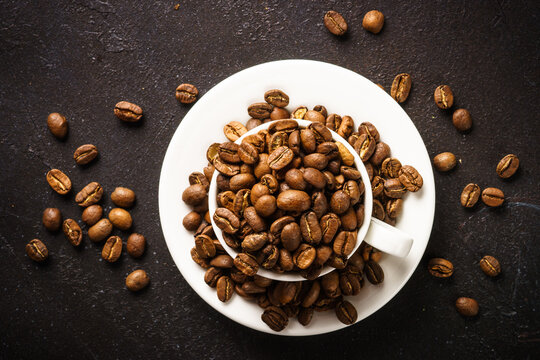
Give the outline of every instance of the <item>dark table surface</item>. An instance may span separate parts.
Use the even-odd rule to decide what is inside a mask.
[[[0,16],[0,174],[0,246],[2,281],[0,288],[0,358],[236,358],[263,359],[288,358],[470,358],[481,354],[487,358],[532,358],[540,349],[539,292],[540,188],[537,176],[540,133],[539,79],[540,11],[538,1],[428,1],[420,2],[296,1],[181,1],[178,10],[174,10],[175,1],[78,1],[3,1]],[[394,75],[404,71],[413,75],[413,90],[404,107],[422,135],[431,157],[442,151],[454,151],[460,160],[458,168],[449,174],[436,173],[437,203],[433,232],[423,260],[404,289],[381,310],[355,326],[328,335],[303,338],[286,338],[260,333],[241,326],[214,311],[187,284],[172,261],[160,228],[157,196],[160,167],[170,138],[189,108],[176,102],[173,89],[182,82],[194,83],[203,94],[231,74],[258,63],[290,58],[322,60],[351,69],[389,89]],[[109,194],[118,185],[135,189],[139,200],[132,212],[136,231],[146,234],[149,245],[145,257],[137,261],[126,255],[112,267],[100,260],[100,247],[85,239],[81,249],[74,248],[59,234],[49,234],[39,222],[45,207],[60,207],[65,217],[81,218],[72,194],[63,198],[49,189],[44,176],[51,167],[68,171],[77,189],[90,180],[98,180]],[[471,133],[462,136],[451,125],[451,112],[439,111],[432,99],[433,89],[442,83],[453,87],[457,107],[469,108],[475,123]],[[482,205],[468,212],[458,204],[462,186],[473,181],[483,187],[498,186],[507,195],[504,207],[492,210]],[[141,125],[129,126],[113,117],[114,103],[125,98],[143,106],[146,115]],[[323,13],[332,8],[342,13],[349,22],[349,34],[342,40],[331,35],[322,24]],[[138,295],[124,289],[124,276],[139,266],[149,271],[152,286]],[[444,281],[431,277],[426,270],[427,261],[436,255],[452,260],[457,270],[452,278]],[[58,142],[46,129],[46,116],[55,110],[66,115],[70,124],[69,138]],[[24,245],[35,236],[47,243],[52,255],[46,265],[36,265],[25,254]],[[514,178],[503,182],[494,171],[499,158],[511,152],[520,156],[521,168]],[[76,147],[85,143],[95,143],[102,153],[98,161],[86,168],[76,166],[71,156]],[[362,14],[376,7],[386,15],[385,29],[377,36],[361,28]],[[474,320],[461,317],[453,307],[458,296],[472,296],[480,302],[481,312]],[[493,280],[479,270],[478,260],[489,253],[501,261],[504,274]],[[113,206],[108,197],[103,204],[107,210]]]

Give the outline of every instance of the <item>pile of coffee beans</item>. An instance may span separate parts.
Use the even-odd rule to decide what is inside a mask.
[[[106,240],[101,253],[102,258],[109,263],[118,261],[122,254],[123,242],[119,236],[115,235],[111,236],[114,228],[127,232],[132,226],[133,220],[130,213],[127,209],[134,205],[136,196],[133,190],[123,187],[117,187],[111,195],[111,200],[117,207],[110,210],[107,218],[103,216],[103,208],[99,204],[104,194],[104,189],[98,182],[92,181],[85,186],[75,195],[75,201],[83,210],[80,218],[88,226],[87,235],[90,240],[97,243]],[[76,220],[70,218],[63,220],[61,211],[57,208],[48,208],[43,211],[42,222],[45,228],[51,232],[56,232],[61,228],[67,240],[74,246],[80,246],[84,236],[82,228]],[[51,169],[46,175],[46,179],[51,188],[61,196],[70,193],[73,185],[68,175],[58,169]],[[122,100],[114,108],[115,115],[121,120],[130,122],[139,121],[142,116],[142,109],[137,105]],[[47,119],[47,125],[52,134],[61,140],[67,136],[68,124],[66,118],[60,113],[51,113]],[[40,239],[33,239],[26,246],[26,254],[33,260],[37,262],[43,262],[49,257],[49,252],[45,244]],[[78,165],[87,165],[97,158],[98,154],[97,147],[91,144],[86,144],[77,148],[74,153],[73,158]],[[146,246],[146,239],[142,234],[132,233],[127,240],[127,253],[135,258],[141,257],[144,253]],[[149,282],[149,278],[145,271],[139,269],[130,274],[126,280],[126,287],[133,291],[142,290]]]
[[[183,218],[185,229],[195,232],[195,245],[191,251],[192,259],[206,270],[204,281],[216,290],[220,301],[228,301],[234,293],[257,302],[264,310],[262,320],[275,332],[284,329],[290,317],[295,317],[304,326],[309,324],[314,311],[334,310],[338,319],[345,324],[353,324],[358,317],[354,306],[342,297],[358,294],[366,278],[372,285],[384,282],[384,272],[378,263],[382,253],[363,242],[353,254],[357,239],[357,230],[364,221],[363,195],[365,188],[352,155],[343,144],[333,139],[329,129],[335,131],[355,149],[367,169],[373,194],[373,216],[394,226],[403,206],[403,195],[417,191],[424,185],[421,175],[410,165],[402,165],[398,159],[391,157],[391,151],[373,124],[365,122],[356,127],[351,117],[328,113],[327,108],[320,104],[310,110],[305,106],[299,106],[291,114],[286,108],[289,104],[289,96],[279,89],[272,89],[263,94],[265,101],[248,106],[249,119],[245,125],[235,120],[226,124],[223,130],[228,142],[212,144],[207,151],[208,166],[201,172],[194,172],[189,177],[190,186],[183,191],[182,200],[194,209]],[[270,280],[257,274],[259,267],[280,273],[295,271],[302,275],[307,281],[287,282]],[[214,171],[218,171],[217,181],[218,193],[217,198],[218,208],[214,214],[208,214],[208,190]],[[237,252],[235,258],[228,255],[216,237],[210,222],[210,216],[222,231],[224,241]],[[240,145],[233,143],[251,129],[265,122],[272,122],[267,129],[245,137]],[[337,269],[319,278],[322,266],[330,266]],[[302,129],[294,119],[310,120],[312,124]]]

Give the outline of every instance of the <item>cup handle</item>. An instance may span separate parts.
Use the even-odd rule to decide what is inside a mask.
[[[371,224],[364,240],[370,245],[385,253],[399,257],[406,257],[411,249],[413,242],[412,237],[408,234],[375,218],[371,218]]]

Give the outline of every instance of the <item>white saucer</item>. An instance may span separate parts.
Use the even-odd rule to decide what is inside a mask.
[[[204,272],[191,258],[190,251],[194,244],[193,234],[183,228],[182,219],[190,210],[181,200],[182,191],[189,185],[188,176],[192,171],[201,171],[207,165],[206,150],[211,143],[227,141],[222,131],[225,124],[234,120],[244,123],[248,120],[247,107],[254,102],[262,102],[265,91],[276,88],[281,89],[290,96],[289,112],[302,104],[310,108],[319,104],[324,105],[330,113],[349,115],[354,119],[356,127],[362,122],[368,121],[374,124],[381,134],[381,139],[392,148],[392,156],[398,158],[402,163],[414,166],[423,177],[424,185],[419,192],[406,194],[403,211],[396,226],[414,237],[413,247],[406,259],[384,255],[380,263],[385,273],[385,282],[377,287],[367,283],[358,296],[347,297],[358,309],[358,322],[378,310],[394,297],[410,278],[422,257],[428,242],[433,222],[435,206],[435,187],[430,158],[420,135],[406,113],[389,95],[369,80],[349,70],[330,64],[306,60],[282,60],[258,65],[239,72],[222,81],[198,100],[179,125],[170,143],[162,165],[159,188],[159,209],[162,228],[170,253],[183,276],[193,289],[211,306],[229,318],[248,327],[261,331],[285,336],[300,336],[320,334],[334,331],[346,327],[337,320],[334,311],[316,312],[309,326],[304,327],[294,319],[290,319],[288,327],[280,333],[273,332],[261,319],[262,309],[254,302],[248,301],[235,294],[227,304],[218,300],[215,290],[209,287],[203,280]]]

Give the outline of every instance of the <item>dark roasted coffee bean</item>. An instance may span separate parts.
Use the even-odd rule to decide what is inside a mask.
[[[306,182],[311,185],[316,189],[321,190],[325,188],[326,184],[326,178],[323,173],[319,170],[314,168],[309,167],[309,168],[304,169],[303,173],[303,177]]]
[[[287,250],[292,252],[296,250],[300,244],[302,239],[302,235],[301,233],[300,226],[294,222],[285,225],[281,233],[281,242],[283,247]]]
[[[248,108],[248,113],[252,118],[261,119],[265,119],[269,118],[271,113],[274,107],[270,104],[265,102],[266,103],[257,103],[251,104]]]
[[[197,251],[202,258],[213,258],[216,254],[216,249],[214,244],[212,240],[209,236],[200,234],[202,235],[200,235],[196,236],[195,241],[195,246],[197,250]]]
[[[287,190],[279,194],[277,200],[277,205],[279,209],[286,211],[297,212],[301,212],[305,211],[309,209],[311,205],[311,199],[309,195],[305,192],[297,190]]]
[[[391,88],[391,96],[399,103],[403,103],[407,99],[410,92],[411,87],[412,83],[412,79],[410,75],[406,73],[401,73],[394,78]]]
[[[365,263],[365,262],[361,254],[357,251],[351,255],[348,260],[347,269],[347,271],[351,272],[355,274],[362,274],[364,269]]]
[[[477,202],[479,198],[481,193],[481,189],[480,188],[477,184],[471,183],[467,185],[466,185],[462,192],[460,199],[461,201],[461,205],[464,207],[468,208],[472,208]]]
[[[488,188],[487,188],[482,191],[482,201],[488,206],[492,207],[496,207],[501,206],[504,202],[504,194],[500,189],[492,187]]]
[[[61,171],[57,169],[52,169],[46,174],[46,178],[48,183],[53,190],[62,195],[66,194],[70,191],[72,186],[71,181],[68,176]]]
[[[62,215],[59,209],[55,208],[46,208],[43,213],[42,217],[42,221],[46,229],[53,232],[58,230],[60,227],[62,223]]]
[[[365,134],[370,136],[373,137],[377,143],[380,139],[380,135],[377,129],[372,123],[368,122],[362,122],[358,128],[358,131],[359,135]]]
[[[87,207],[96,203],[99,202],[103,194],[103,189],[99,183],[95,182],[92,182],[87,185],[76,195],[75,200],[79,206],[83,207]]]
[[[327,29],[333,34],[339,36],[343,36],[346,32],[348,27],[346,22],[342,15],[334,11],[328,11],[324,17],[324,24]]]
[[[312,245],[318,245],[322,238],[322,232],[318,220],[316,213],[312,211],[303,214],[300,219],[300,227],[302,236],[304,241]]]
[[[314,311],[312,308],[301,308],[299,312],[297,317],[298,321],[301,325],[305,326],[309,325],[312,319]]]
[[[32,260],[37,262],[41,262],[45,261],[48,257],[48,250],[44,243],[41,240],[37,239],[33,239],[26,245],[25,249],[27,254]]]
[[[109,212],[109,216],[108,216],[111,223],[117,228],[124,231],[129,229],[132,225],[132,218],[129,212],[121,208],[114,208]]]
[[[464,109],[460,108],[462,109],[458,109],[453,113],[452,117],[452,121],[454,126],[458,131],[465,132],[471,129],[472,125],[472,119],[470,114],[468,110]]]
[[[327,296],[331,298],[335,298],[341,295],[341,291],[339,281],[339,275],[337,271],[333,271],[321,277],[321,287],[325,294]]]
[[[347,194],[348,194],[350,198],[350,202],[351,206],[352,206],[358,203],[362,194],[357,182],[353,180],[349,180],[343,185],[342,190],[343,191]]]
[[[314,106],[313,110],[318,112],[320,113],[326,118],[328,114],[327,111],[326,107],[322,105],[318,105]]]
[[[452,170],[456,165],[457,164],[457,160],[454,154],[450,152],[444,152],[439,154],[434,157],[433,162],[434,166],[438,171],[445,172]]]
[[[184,104],[190,104],[196,101],[199,93],[197,88],[193,85],[185,83],[180,85],[176,88],[176,90],[175,95],[178,101]]]
[[[269,90],[265,92],[264,97],[265,101],[270,104],[279,107],[286,107],[289,103],[289,96],[282,91],[277,89],[272,89],[274,90]]]
[[[246,293],[251,294],[261,294],[266,292],[266,290],[265,288],[258,285],[253,281],[247,281],[242,284],[242,288]]]
[[[240,225],[240,221],[238,217],[232,212],[228,209],[224,208],[218,208],[214,214],[213,218],[217,226],[223,231],[229,234],[233,234],[238,231]]]
[[[211,287],[216,287],[219,278],[223,276],[223,270],[218,268],[213,267],[209,267],[205,273],[204,277],[204,281]]]
[[[340,274],[340,286],[342,294],[348,296],[354,295],[358,295],[361,289],[361,285],[356,274],[349,273],[345,272],[345,273]]]
[[[316,251],[314,247],[306,244],[302,244],[295,252],[293,256],[293,261],[296,266],[301,269],[306,269],[312,264],[315,259],[316,255]]]
[[[277,332],[282,331],[288,324],[288,317],[286,313],[280,308],[275,306],[270,306],[266,308],[261,316],[262,321],[266,323],[271,329]]]
[[[491,256],[487,255],[481,259],[479,264],[483,272],[487,275],[491,277],[495,277],[499,275],[501,272],[501,267],[499,261],[495,258]]]
[[[408,191],[415,192],[419,190],[423,185],[423,181],[422,177],[415,168],[409,165],[403,165],[399,172],[399,180],[405,187]]]
[[[307,308],[311,307],[317,300],[319,297],[321,288],[320,283],[319,281],[314,281],[309,288],[309,289],[305,295],[303,300],[301,304],[302,307]]]
[[[331,197],[330,203],[330,207],[333,213],[338,214],[342,214],[348,210],[350,206],[350,196],[345,192],[341,190],[337,190]]]
[[[343,231],[344,230],[351,231],[355,231],[357,227],[357,217],[354,208],[350,207],[347,211],[340,216]]]
[[[315,135],[314,134],[310,129],[301,129],[300,132],[300,136],[301,146],[305,153],[308,154],[313,153],[316,149],[317,144]]]
[[[471,298],[463,297],[459,297],[456,301],[455,305],[457,310],[461,315],[465,316],[472,317],[477,315],[479,311],[479,306],[477,301]]]
[[[517,156],[513,154],[508,154],[501,159],[497,166],[496,171],[500,178],[508,178],[515,174],[518,169],[519,165],[519,160]]]
[[[279,218],[272,223],[270,227],[270,234],[275,238],[279,239],[281,236],[282,231],[286,225],[290,224],[295,222],[295,219],[291,216],[284,216]]]
[[[76,149],[74,153],[73,157],[75,161],[78,165],[84,165],[89,163],[93,160],[98,156],[98,152],[97,147],[91,144],[85,144]]]
[[[334,131],[337,131],[339,128],[341,124],[342,120],[341,116],[336,114],[332,114],[328,115],[325,121],[326,126],[330,129]]]
[[[212,266],[225,269],[229,269],[233,267],[234,263],[234,261],[232,257],[228,255],[224,254],[215,257],[209,262],[210,266]]]
[[[131,291],[139,291],[145,288],[149,284],[150,280],[149,276],[148,275],[144,270],[140,269],[138,269],[129,274],[126,279],[126,287]]]
[[[50,131],[53,135],[59,139],[63,139],[66,137],[68,130],[68,123],[66,119],[62,114],[58,113],[52,113],[48,115],[47,121],[47,125]]]
[[[386,204],[386,212],[388,216],[392,219],[396,219],[399,215],[401,212],[403,205],[403,200],[401,199],[390,199]]]
[[[106,242],[103,247],[101,256],[105,260],[112,263],[118,260],[121,255],[122,249],[122,241],[120,237],[116,236],[111,236]]]
[[[436,88],[434,92],[434,99],[437,106],[442,109],[448,109],[452,107],[454,99],[452,90],[451,89],[448,85],[441,85]]]
[[[146,245],[146,240],[144,236],[138,233],[133,233],[128,237],[127,242],[126,249],[129,255],[135,258],[140,258],[144,253]]]
[[[336,304],[335,308],[336,316],[342,323],[346,325],[350,325],[354,324],[357,320],[357,312],[354,306],[349,301],[344,300]]]
[[[259,268],[259,265],[253,256],[245,253],[239,253],[234,260],[234,266],[238,269],[243,273],[249,276],[254,276],[257,272]]]
[[[372,156],[371,156],[369,160],[374,166],[379,167],[380,167],[383,161],[390,156],[390,150],[389,146],[385,143],[384,142],[380,142],[375,146],[375,150]]]
[[[372,213],[373,217],[374,217],[380,220],[384,220],[385,216],[385,211],[384,207],[380,201],[376,199],[374,199],[373,202],[373,208]]]
[[[135,104],[125,101],[121,101],[116,104],[114,110],[114,114],[121,120],[127,122],[137,122],[142,118],[143,112],[142,108]]]
[[[347,257],[352,253],[356,246],[357,241],[357,237],[355,232],[346,231],[342,231],[336,235],[333,245],[333,250],[336,255],[341,256]]]
[[[400,179],[391,178],[389,179],[384,180],[384,193],[387,197],[392,198],[402,198],[403,196],[407,191],[406,187],[398,180]]]
[[[232,296],[234,292],[234,285],[231,279],[227,276],[221,276],[217,282],[216,287],[218,299],[223,302],[225,302],[229,301]]]
[[[429,260],[428,267],[430,274],[436,277],[443,278],[447,278],[453,275],[453,264],[449,261],[445,259],[441,258],[433,258]]]
[[[237,121],[232,121],[225,125],[223,130],[225,135],[229,140],[233,142],[235,141],[247,132],[247,128],[244,125]]]
[[[73,246],[77,246],[81,244],[82,238],[82,231],[80,227],[76,221],[72,219],[65,219],[62,226],[63,230],[65,236],[68,240]]]
[[[121,207],[130,207],[128,206],[121,206],[117,204],[117,202],[123,205],[127,205],[128,203],[132,203],[135,199],[135,195],[133,191],[129,189],[125,188],[116,188],[114,192],[111,194],[111,198],[115,204]],[[203,173],[199,172],[194,172],[189,175],[188,181],[189,180],[190,185],[194,185],[199,184],[203,186],[207,189],[209,188],[209,181]]]
[[[384,280],[384,273],[382,269],[378,263],[374,261],[370,260],[365,265],[364,271],[369,282],[375,285],[382,283]]]

